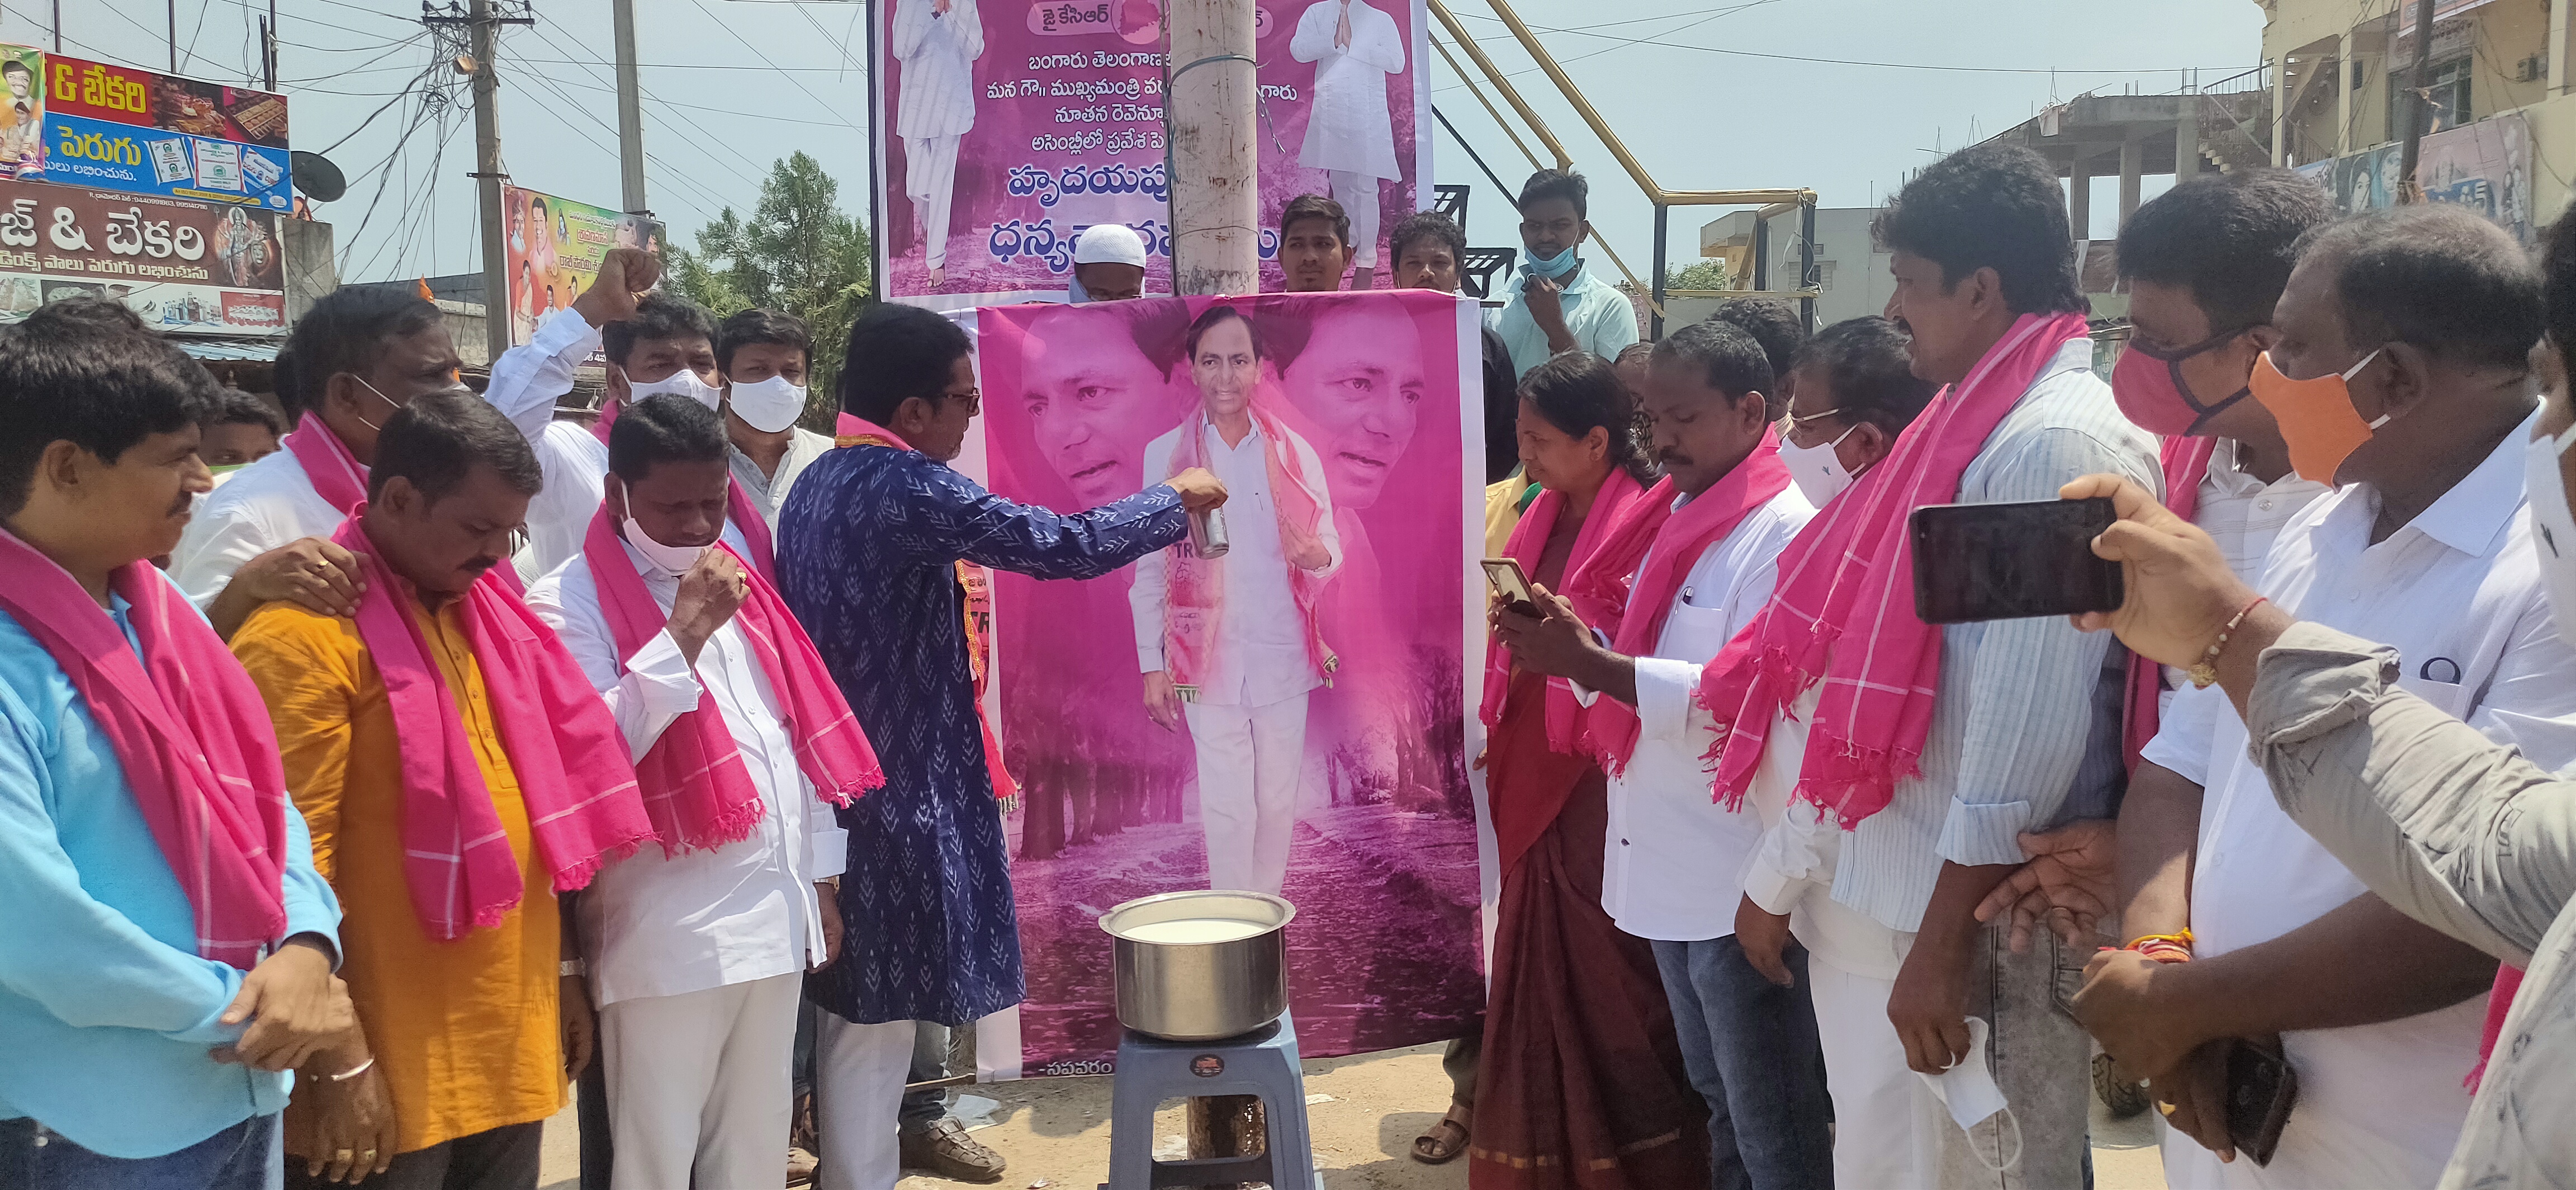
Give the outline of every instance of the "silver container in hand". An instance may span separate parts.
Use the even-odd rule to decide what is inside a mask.
[[[1099,918],[1101,928],[1113,937],[1116,1005],[1121,1024],[1140,1033],[1171,1041],[1213,1041],[1246,1034],[1279,1018],[1288,1008],[1284,927],[1296,914],[1292,904],[1277,896],[1239,891],[1186,891],[1126,901]]]
[[[1211,507],[1188,513],[1189,537],[1193,551],[1197,557],[1210,559],[1224,556],[1231,548],[1221,507]]]

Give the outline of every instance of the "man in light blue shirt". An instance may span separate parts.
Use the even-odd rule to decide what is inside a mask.
[[[1525,256],[1507,305],[1488,322],[1508,348],[1516,380],[1556,354],[1581,350],[1609,360],[1641,338],[1635,310],[1626,295],[1585,267],[1575,250],[1591,233],[1588,217],[1588,181],[1581,175],[1547,168],[1530,176],[1518,199]]]
[[[235,666],[236,690],[206,666],[235,664],[178,589],[143,560],[169,552],[211,476],[197,456],[197,416],[218,388],[204,370],[114,305],[75,300],[47,308],[0,335],[0,556],[13,575],[0,600],[0,1023],[0,1188],[254,1190],[282,1182],[279,1120],[296,1066],[317,1064],[355,1023],[336,966],[339,905],[312,865],[305,823],[286,801],[272,738],[229,723],[260,724],[255,693]],[[134,667],[109,647],[73,652],[115,631],[148,667]]]

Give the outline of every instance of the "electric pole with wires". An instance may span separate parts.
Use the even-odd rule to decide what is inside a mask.
[[[534,25],[526,0],[522,0],[508,12],[497,12],[493,0],[475,0],[461,13],[453,0],[440,10],[424,0],[422,23],[435,29],[466,28],[471,50],[456,61],[459,68],[471,75],[476,124],[478,208],[482,240],[487,364],[498,361],[511,344],[502,186],[507,176],[501,169],[495,61],[499,25]]]

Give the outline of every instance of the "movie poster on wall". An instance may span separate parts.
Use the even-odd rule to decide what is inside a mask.
[[[1169,293],[1171,270],[1164,94],[1169,67],[1163,29],[1165,0],[876,0],[871,28],[875,74],[877,265],[887,298],[944,309],[1061,296],[1070,277],[1073,241],[1088,225],[1119,221],[1138,231],[1148,251],[1147,293]],[[1427,194],[1431,144],[1424,0],[1266,0],[1255,7],[1261,118],[1257,135],[1263,287],[1278,286],[1276,217],[1291,197],[1310,192],[1335,196],[1353,211],[1354,238],[1372,241],[1359,262],[1390,272],[1382,240]]]
[[[554,311],[569,308],[574,298],[595,278],[600,263],[612,247],[639,247],[661,258],[667,237],[664,225],[648,216],[633,215],[505,185],[502,190],[504,216],[507,299],[512,343],[528,343],[535,327]]]
[[[0,179],[35,178],[44,171],[45,55],[37,49],[0,44]]]
[[[282,250],[273,213],[244,207],[21,181],[0,182],[0,323],[15,322],[46,302],[77,295],[102,297],[128,305],[151,327],[176,334],[281,335],[286,332]]]
[[[1178,547],[1097,580],[1044,582],[996,574],[994,675],[1005,755],[1023,793],[1008,822],[1029,998],[979,1032],[983,1068],[1000,1077],[1108,1073],[1118,1039],[1104,910],[1133,897],[1216,886],[1278,892],[1298,907],[1288,937],[1291,996],[1302,1052],[1311,1058],[1423,1044],[1467,1033],[1483,1009],[1476,756],[1483,744],[1471,688],[1482,676],[1481,534],[1480,410],[1460,395],[1479,364],[1474,302],[1408,291],[984,308],[974,311],[983,394],[980,458],[996,494],[1068,512],[1138,491],[1210,452],[1252,446],[1269,492],[1235,490],[1224,510],[1231,550],[1211,561]],[[1162,679],[1195,699],[1148,699]]]

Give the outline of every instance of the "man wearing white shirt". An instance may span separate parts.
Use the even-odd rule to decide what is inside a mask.
[[[1196,556],[1186,542],[1141,558],[1130,597],[1148,715],[1168,730],[1185,718],[1196,754],[1199,799],[1212,888],[1279,894],[1286,878],[1303,760],[1309,695],[1338,666],[1318,631],[1317,598],[1343,557],[1321,461],[1312,447],[1253,399],[1267,353],[1251,321],[1237,307],[1217,304],[1193,323],[1185,339],[1187,362],[1203,401],[1176,429],[1147,444],[1143,474],[1153,480],[1201,465],[1213,471],[1232,495],[1225,517],[1231,549],[1216,559]]]
[[[2274,411],[2301,472],[2344,485],[2311,505],[2278,536],[2254,586],[2288,614],[2394,644],[2403,659],[2398,684],[2550,769],[2576,759],[2576,659],[2559,638],[2540,581],[2520,472],[2538,407],[2525,353],[2542,331],[2538,278],[2525,252],[2505,233],[2474,215],[2439,205],[2359,216],[2308,235],[2272,320],[2280,336],[2254,374],[2254,395]],[[2097,959],[2075,1009],[2107,1050],[2175,1106],[2165,1148],[2167,1181],[2180,1190],[2434,1183],[2470,1106],[2461,1085],[2476,1064],[2493,960],[2391,908],[2282,813],[2248,754],[2244,725],[2219,690],[2183,691],[2144,757],[2198,792],[2196,845],[2139,873],[2124,852],[2122,882],[2157,911],[2125,932],[2188,933],[2186,961],[2157,962],[2127,951]],[[2219,1088],[2234,1039],[2276,1036],[2299,1082],[2299,1098],[2268,1167],[2212,1155],[2232,1152]]]
[[[262,603],[286,598],[323,614],[352,615],[358,578],[354,556],[327,540],[365,494],[365,467],[373,460],[378,429],[394,411],[422,393],[456,388],[459,358],[435,304],[403,288],[351,287],[326,295],[297,321],[279,357],[277,386],[281,402],[298,423],[276,452],[241,469],[198,507],[170,560],[169,573],[227,637]]]
[[[1498,611],[1497,631],[1523,667],[1573,680],[1589,717],[1603,714],[1603,695],[1634,708],[1633,742],[1605,739],[1611,771],[1601,904],[1622,931],[1652,941],[1691,1080],[1709,1106],[1713,1184],[1725,1190],[1818,1187],[1831,1184],[1830,1106],[1823,1083],[1815,1019],[1804,982],[1806,954],[1793,946],[1780,957],[1797,981],[1784,987],[1753,968],[1732,936],[1742,871],[1762,833],[1756,814],[1729,810],[1710,797],[1703,758],[1714,741],[1710,716],[1693,702],[1703,667],[1761,608],[1772,594],[1779,554],[1815,513],[1766,440],[1771,370],[1760,344],[1737,326],[1712,321],[1685,327],[1656,347],[1643,399],[1664,481],[1639,499],[1667,505],[1640,563],[1618,635],[1583,626],[1562,594],[1542,597],[1543,620]],[[1679,570],[1658,564],[1657,554],[1678,548],[1696,555]],[[1627,534],[1614,524],[1599,551],[1619,551]],[[1651,650],[1623,656],[1620,641],[1651,642]],[[1649,524],[1632,511],[1626,523],[1641,535]],[[1591,721],[1586,736],[1611,734]],[[1714,515],[1694,526],[1691,511]]]
[[[815,887],[841,873],[846,841],[801,766],[782,696],[737,613],[752,581],[735,557],[710,549],[726,518],[726,444],[714,413],[684,398],[661,395],[627,408],[612,434],[606,517],[620,527],[614,555],[602,558],[598,541],[529,589],[529,605],[556,630],[612,709],[639,763],[686,714],[717,714],[758,797],[758,820],[741,837],[715,845],[650,847],[604,869],[576,903],[592,989],[598,1000],[614,1150],[613,1185],[626,1190],[701,1185],[766,1186],[784,1176],[782,1137],[789,1124],[789,1067],[804,971],[830,962],[840,928],[833,894]],[[597,566],[631,567],[667,624],[636,649],[622,648]],[[703,768],[688,783],[711,781]]]
[[[1301,14],[1289,44],[1293,59],[1316,64],[1309,104],[1306,134],[1298,164],[1326,171],[1334,197],[1349,214],[1355,233],[1356,290],[1371,289],[1379,252],[1380,180],[1400,178],[1388,97],[1388,77],[1403,72],[1407,56],[1403,34],[1392,18],[1362,0],[1318,0]]]
[[[976,0],[898,0],[893,22],[891,52],[901,65],[894,129],[903,142],[906,195],[912,200],[915,232],[924,238],[927,285],[934,290],[943,285],[957,161],[963,135],[974,126],[976,95],[973,66],[985,48]]]
[[[806,408],[812,351],[811,332],[802,318],[753,307],[727,317],[717,330],[716,355],[725,390],[724,425],[732,477],[774,530],[789,490],[808,465],[834,446],[833,439],[795,424]]]

